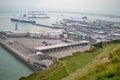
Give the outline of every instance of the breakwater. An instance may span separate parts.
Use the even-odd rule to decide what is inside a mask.
[[[38,71],[39,69],[35,67],[31,64],[29,62],[27,59],[28,58],[26,58],[21,55],[20,54],[19,52],[7,44],[1,41],[0,42],[0,46],[1,46],[8,51],[20,61],[31,69],[35,71]]]
[[[41,24],[37,23],[35,23],[31,25],[40,26],[41,26],[54,29],[67,29],[64,27],[52,26]]]

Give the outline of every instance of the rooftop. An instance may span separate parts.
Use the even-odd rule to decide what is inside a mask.
[[[64,32],[64,29],[42,29],[38,30],[13,30],[10,32],[17,33],[24,33],[29,32],[30,33],[43,32]]]
[[[34,49],[36,50],[40,50],[53,49],[54,48],[67,46],[79,44],[85,43],[89,43],[89,41],[77,41],[79,42],[66,43],[64,43],[52,45],[39,47],[35,47]]]

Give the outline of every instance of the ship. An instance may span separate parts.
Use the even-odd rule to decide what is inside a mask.
[[[26,16],[26,14],[24,14],[21,18],[21,14],[19,18],[14,17],[10,19],[12,20],[11,21],[21,22],[26,23],[30,23],[35,24],[36,22],[36,21],[28,19]]]
[[[46,12],[42,11],[29,11],[27,15],[29,19],[30,18],[50,18],[47,14]]]
[[[63,19],[64,24],[65,23],[69,23],[80,22],[84,22],[88,20],[89,19],[85,16],[81,18],[72,18],[72,17],[69,19]]]
[[[15,18],[11,18],[11,21],[22,22],[26,23],[30,23],[35,24],[36,22],[36,21],[24,19]]]

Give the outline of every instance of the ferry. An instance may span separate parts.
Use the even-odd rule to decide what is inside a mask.
[[[11,18],[11,21],[21,22],[26,23],[30,23],[35,24],[36,22],[36,21],[28,19],[26,16],[26,14],[24,14],[24,16],[23,14],[21,18],[21,14],[19,18],[14,18],[16,17]]]
[[[88,20],[86,16],[85,16],[81,18],[72,18],[72,17],[69,19],[62,19],[64,23],[70,23],[79,22],[83,22]]]
[[[30,11],[30,13],[29,11],[27,15],[28,17],[29,18],[51,18],[47,15],[48,14],[43,11]]]
[[[30,23],[35,24],[36,22],[36,21],[25,19],[15,18],[11,18],[11,21],[22,22],[26,23]]]

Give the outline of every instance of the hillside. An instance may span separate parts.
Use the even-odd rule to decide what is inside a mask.
[[[105,55],[100,57],[97,61],[92,63],[92,65],[87,68],[83,71],[81,72],[77,72],[77,75],[75,75],[71,77],[64,79],[67,80],[120,80],[120,46],[116,48],[115,48],[108,53],[107,56],[105,53]]]
[[[94,63],[95,62],[99,61],[99,57],[101,59],[102,56],[105,60],[107,59],[106,57],[104,58],[104,55],[108,56],[107,55],[109,52],[110,54],[110,50],[113,54],[114,52],[114,50],[113,49],[119,46],[120,46],[120,43],[116,42],[110,42],[108,43],[103,44],[103,47],[99,49],[95,49],[95,51],[78,52],[76,53],[72,56],[68,57],[58,60],[55,61],[55,64],[50,67],[50,69],[43,71],[36,72],[32,74],[27,77],[23,77],[19,80],[60,80],[64,78],[66,80],[87,80],[87,77],[86,78],[84,77],[89,75],[90,75],[90,71],[91,73],[91,77],[92,76],[97,73],[93,72],[94,74],[92,74],[92,69],[94,69],[93,67],[91,70],[90,66],[92,66]],[[89,72],[89,74],[84,73],[82,72]],[[91,78],[91,80],[95,80],[97,79],[92,79],[95,77]],[[100,69],[100,70],[102,74],[102,69]],[[99,65],[95,65],[98,66],[99,69]],[[105,63],[106,65],[108,64],[106,63]],[[96,67],[95,71],[97,69]],[[98,73],[100,72],[98,71],[97,71]],[[110,68],[112,68],[111,66]],[[83,75],[81,74],[85,74]],[[89,78],[88,80],[90,80]],[[100,80],[99,78],[98,80]],[[101,60],[100,61],[101,63]],[[102,63],[101,64],[102,66]],[[86,71],[87,70],[89,71]],[[67,77],[68,76],[70,77]],[[65,78],[66,77],[68,78]]]

